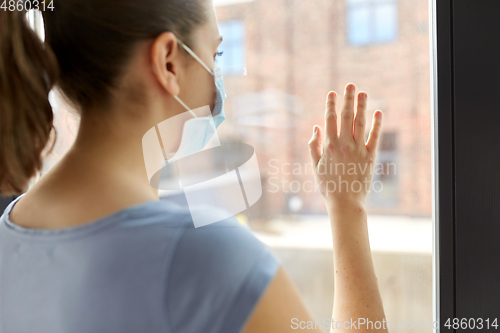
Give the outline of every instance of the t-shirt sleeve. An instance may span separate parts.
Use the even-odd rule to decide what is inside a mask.
[[[251,229],[241,224],[232,216],[225,220],[198,228],[187,228],[179,241],[167,277],[166,297],[168,322],[172,332],[239,332],[245,325],[260,298],[275,275],[281,263],[280,259],[268,247],[255,237]]]

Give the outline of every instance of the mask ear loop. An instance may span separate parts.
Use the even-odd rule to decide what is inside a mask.
[[[208,71],[211,75],[215,76],[213,71],[194,53],[190,48],[181,41],[178,39],[177,38],[178,43],[192,56]]]
[[[173,96],[185,109],[186,107],[186,110],[190,112],[195,118],[198,117],[194,112],[194,111],[191,110],[178,96],[174,95]]]
[[[215,75],[214,71],[209,68],[191,49],[180,40],[177,37],[177,42],[194,58],[213,76],[215,77]],[[195,116],[193,117],[198,117],[189,107],[176,96],[172,96],[189,111]]]

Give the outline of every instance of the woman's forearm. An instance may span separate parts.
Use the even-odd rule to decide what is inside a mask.
[[[366,201],[373,175],[373,165],[376,160],[376,154],[382,126],[382,112],[377,110],[373,116],[372,126],[367,143],[365,139],[367,94],[361,91],[357,96],[357,110],[354,118],[355,86],[349,83],[345,88],[344,103],[340,116],[340,135],[338,131],[336,104],[338,95],[333,91],[328,93],[325,111],[325,136],[324,140],[321,128],[315,124],[309,146],[316,182],[325,200],[331,223],[335,277],[334,307],[332,317],[332,332],[357,330],[365,332],[370,331],[388,332],[384,320],[385,316],[372,261],[368,235]],[[347,165],[349,172],[345,172]]]
[[[352,200],[347,200],[328,209],[331,225],[333,244],[334,276],[334,303],[332,317],[335,322],[343,322],[341,331],[361,331],[388,332],[381,298],[373,265],[368,235],[366,206],[364,202]],[[340,332],[337,327],[331,332]]]

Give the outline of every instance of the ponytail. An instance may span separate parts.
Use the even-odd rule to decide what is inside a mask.
[[[31,179],[43,166],[43,154],[53,129],[53,112],[48,98],[51,88],[57,84],[57,91],[79,114],[103,109],[113,101],[113,92],[120,87],[120,83],[129,62],[138,44],[156,37],[166,31],[172,32],[192,49],[195,44],[194,31],[209,19],[206,15],[210,1],[200,0],[66,0],[58,2],[57,10],[36,12],[43,15],[45,38],[44,43],[28,24],[25,11],[0,10],[0,195],[18,195],[26,191]],[[49,152],[54,148],[55,142]]]
[[[31,178],[43,168],[43,159],[41,155],[48,143],[53,126],[53,113],[49,98],[49,92],[58,79],[59,75],[59,68],[57,60],[49,45],[43,42],[28,24],[26,17],[26,11],[6,11],[0,10],[0,195],[19,195],[26,191]],[[55,140],[49,152],[54,148]]]

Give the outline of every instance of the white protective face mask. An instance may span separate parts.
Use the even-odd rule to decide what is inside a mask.
[[[225,120],[224,105],[224,100],[226,97],[223,80],[222,71],[220,66],[215,66],[213,71],[187,46],[178,39],[179,44],[205,68],[208,72],[214,76],[214,82],[217,90],[214,108],[212,115],[202,117],[198,116],[177,96],[173,96],[182,106],[195,117],[188,120],[184,123],[180,145],[176,153],[167,160],[171,162],[185,156],[196,153],[202,150],[214,136],[219,125]]]

